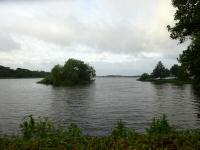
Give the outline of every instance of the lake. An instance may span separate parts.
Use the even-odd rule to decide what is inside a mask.
[[[195,94],[190,84],[181,86],[170,84],[155,84],[148,82],[141,82],[136,80],[136,78],[126,77],[97,77],[95,82],[93,84],[85,86],[69,87],[54,87],[35,83],[41,79],[0,79],[0,132],[8,134],[19,132],[19,125],[25,116],[31,114],[35,116],[49,117],[57,126],[66,126],[70,123],[76,123],[86,134],[93,135],[105,135],[109,133],[111,129],[115,126],[118,120],[122,119],[128,127],[132,127],[139,132],[143,132],[149,125],[153,117],[159,116],[163,114],[167,115],[170,122],[172,124],[179,128],[196,128],[200,127],[200,98]]]

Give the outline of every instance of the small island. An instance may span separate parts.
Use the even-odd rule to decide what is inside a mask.
[[[179,64],[175,64],[169,69],[166,68],[160,60],[154,69],[151,74],[145,73],[144,73],[140,76],[138,80],[141,81],[151,82],[158,83],[166,83],[183,84],[191,84],[191,79],[190,79],[188,74],[183,67],[178,65]]]
[[[83,61],[71,58],[63,65],[65,66],[58,65],[54,66],[50,73],[50,75],[37,83],[39,83],[48,85],[59,86],[72,86],[77,85],[88,84],[95,80],[96,72],[93,67],[88,64],[84,63]]]

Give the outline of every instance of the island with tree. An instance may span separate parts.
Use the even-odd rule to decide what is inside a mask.
[[[58,65],[54,66],[49,75],[49,76],[38,82],[39,83],[56,86],[71,86],[75,85],[88,84],[95,80],[96,73],[93,67],[88,64],[84,63],[83,61],[71,58],[69,59],[68,59],[64,65],[65,66]]]

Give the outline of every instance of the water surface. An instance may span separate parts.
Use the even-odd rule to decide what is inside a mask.
[[[171,84],[155,84],[148,82],[142,82],[136,81],[136,78],[114,77],[97,77],[96,81],[93,84],[85,86],[69,87],[55,87],[38,84],[35,83],[41,79],[0,79],[0,132],[7,133],[16,133],[19,129],[19,125],[24,117],[30,114],[37,116],[43,116],[51,118],[57,125],[62,125],[66,126],[70,123],[75,123],[84,130],[85,133],[92,135],[104,135],[109,133],[110,129],[114,127],[117,121],[121,119],[125,122],[128,127],[134,127],[138,132],[142,132],[149,126],[151,119],[164,113],[167,115],[170,122],[179,128],[195,128],[200,127],[200,98],[196,95],[195,95],[191,85],[187,85],[179,86]]]

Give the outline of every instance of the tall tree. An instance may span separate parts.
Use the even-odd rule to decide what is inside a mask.
[[[167,27],[168,29],[171,33],[170,37],[173,39],[177,39],[182,43],[186,41],[189,38],[191,42],[187,49],[183,51],[183,52],[179,57],[179,61],[183,67],[195,81],[195,83],[199,85],[200,88],[200,0],[172,0],[172,3],[175,8],[177,8],[174,18],[176,24],[172,27],[168,25]]]
[[[182,43],[189,38],[190,39],[192,39],[198,36],[199,36],[200,30],[200,0],[172,0],[172,3],[175,8],[177,8],[174,18],[175,22],[174,28],[168,25],[167,27],[168,29],[171,33],[170,37],[173,39],[179,39],[180,43]]]
[[[62,77],[62,66],[58,65],[55,65],[51,71],[51,75],[50,73],[53,85],[59,85],[61,83]]]
[[[166,68],[165,67],[162,63],[163,62],[159,61],[152,73],[152,76],[155,78],[164,78],[168,76],[169,76],[169,70]]]
[[[174,64],[170,69],[170,74],[174,76],[180,80],[189,80],[188,75],[188,74],[183,67],[176,64]]]
[[[170,72],[173,76],[177,77],[180,69],[180,68],[181,67],[176,64],[175,64],[170,68]]]

